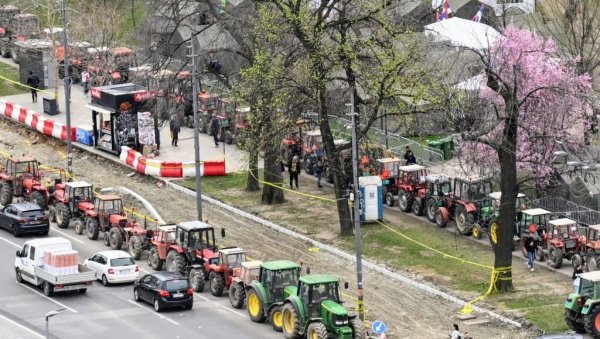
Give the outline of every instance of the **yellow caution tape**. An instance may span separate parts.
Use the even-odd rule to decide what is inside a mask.
[[[38,88],[31,87],[27,85],[21,84],[20,82],[7,78],[3,76],[0,76],[0,79],[4,80],[22,87],[29,89],[34,89],[40,92],[46,93],[54,95],[54,92],[49,91],[45,90],[42,90]]]

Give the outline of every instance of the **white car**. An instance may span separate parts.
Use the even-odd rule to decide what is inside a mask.
[[[115,283],[119,283],[134,282],[139,278],[140,274],[139,268],[129,253],[119,250],[110,250],[108,251],[102,251],[95,254],[90,258],[85,260],[84,265],[96,271],[96,275],[99,280],[101,280],[104,286]]]

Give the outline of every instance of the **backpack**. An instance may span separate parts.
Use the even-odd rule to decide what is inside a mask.
[[[37,87],[39,85],[40,81],[38,77],[36,76],[38,75],[34,75],[31,80],[31,83],[32,87]]]

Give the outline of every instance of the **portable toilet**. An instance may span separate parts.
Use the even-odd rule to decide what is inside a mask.
[[[360,201],[360,218],[361,222],[370,222],[383,219],[383,190],[382,181],[379,176],[367,176],[363,177],[359,177]]]

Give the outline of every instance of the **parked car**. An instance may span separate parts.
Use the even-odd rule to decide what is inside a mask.
[[[23,234],[37,233],[43,235],[47,235],[49,231],[49,219],[43,210],[38,205],[31,202],[22,202],[9,204],[0,210],[0,227],[10,231],[17,237]]]
[[[191,309],[193,305],[193,291],[190,286],[190,284],[186,277],[176,272],[156,272],[145,275],[134,283],[134,301],[145,301],[152,304],[158,313],[165,309],[176,307],[183,307],[186,309]]]
[[[98,280],[101,280],[104,286],[115,283],[123,283],[134,282],[139,278],[140,272],[139,268],[129,253],[119,250],[111,250],[107,251],[102,251],[95,254],[90,258],[85,260],[84,265],[96,271]]]

